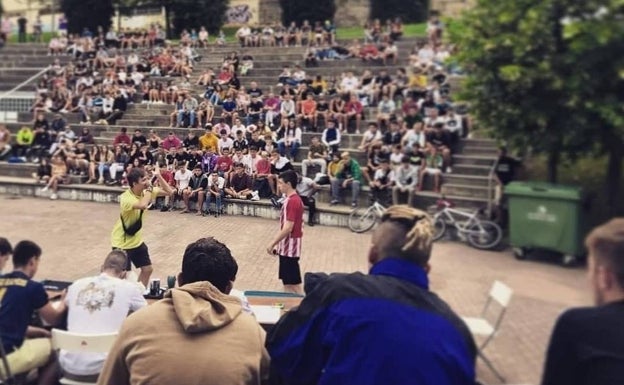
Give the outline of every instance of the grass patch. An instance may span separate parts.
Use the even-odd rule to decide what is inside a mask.
[[[337,38],[343,40],[363,39],[364,35],[364,27],[356,26],[354,27],[341,27],[337,29]],[[408,24],[404,25],[404,37],[421,37],[426,35],[426,23],[418,23],[414,24]],[[225,33],[227,42],[236,42],[237,40],[235,34],[238,28],[237,26],[223,26],[223,32]],[[42,32],[43,43],[47,44],[56,33],[48,32]],[[9,39],[9,43],[18,43],[18,38],[17,34],[12,34]],[[27,39],[28,42],[32,42],[32,34],[28,34]],[[217,36],[213,34],[209,37],[212,43]],[[449,23],[449,29],[452,25],[458,23]],[[177,37],[176,39],[170,39],[173,41],[178,41]]]
[[[356,26],[352,27],[343,27],[337,28],[337,38],[340,39],[345,40],[362,39],[364,36],[364,28],[360,26]],[[404,37],[420,37],[426,35],[426,23],[418,23],[414,24],[404,24]]]

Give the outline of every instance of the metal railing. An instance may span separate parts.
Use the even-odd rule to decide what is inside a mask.
[[[29,96],[14,96],[15,93],[24,87],[30,84],[50,69],[50,66],[46,66],[39,71],[11,89],[0,94],[0,121],[5,122],[16,120],[18,112],[25,112],[29,111],[35,98],[35,92],[31,90]]]
[[[493,188],[495,184],[494,180],[496,167],[499,160],[496,160],[492,165],[489,171],[488,176],[488,182],[487,205],[487,213],[488,217],[491,217],[495,198],[495,192]]]

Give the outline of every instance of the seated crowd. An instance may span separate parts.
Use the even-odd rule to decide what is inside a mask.
[[[332,186],[332,204],[340,203],[340,189],[352,188],[352,205],[356,207],[362,186],[369,185],[373,199],[388,201],[388,191],[396,204],[403,192],[412,203],[415,191],[423,190],[426,176],[432,176],[434,190],[439,192],[442,172],[451,172],[452,153],[459,138],[467,133],[470,120],[454,111],[444,57],[437,56],[434,51],[446,49],[432,39],[422,47],[416,47],[409,68],[398,68],[393,75],[383,67],[378,70],[364,69],[360,75],[348,70],[337,77],[310,76],[300,65],[284,67],[278,78],[279,92],[264,92],[253,79],[246,88],[236,76],[245,72],[246,63],[254,61],[248,54],[239,59],[237,51],[225,56],[219,75],[208,69],[198,76],[195,85],[205,86],[204,94],[195,99],[187,76],[178,84],[145,80],[160,75],[161,66],[168,73],[186,75],[192,70],[193,47],[207,45],[207,32],[201,28],[200,34],[184,32],[180,48],[159,47],[140,33],[130,36],[129,32],[93,36],[86,32],[80,37],[73,37],[71,52],[78,60],[63,67],[57,60],[39,86],[40,100],[32,107],[36,118],[32,128],[25,126],[18,132],[13,144],[7,143],[0,150],[0,155],[36,161],[41,163],[35,177],[52,190],[54,200],[59,183],[68,183],[72,174],[84,175],[89,183],[124,184],[124,174],[132,167],[158,166],[175,174],[184,163],[189,175],[198,163],[209,181],[214,168],[204,160],[222,158],[217,173],[229,185],[239,163],[244,164],[244,173],[252,178],[248,194],[227,194],[252,198],[276,197],[275,176],[286,167],[292,167],[301,146],[303,132],[319,131],[301,165],[303,176]],[[96,145],[88,126],[76,136],[61,115],[66,112],[79,111],[83,122],[102,121],[114,125],[124,114],[135,93],[141,94],[144,102],[175,104],[169,118],[171,127],[205,127],[210,138],[202,143],[193,131],[185,138],[178,138],[173,131],[163,139],[153,130],[146,136],[138,129],[131,138],[123,127],[111,145]],[[301,28],[294,27],[292,36],[286,31],[283,41],[271,43],[278,45],[332,43],[334,29],[331,23],[303,24]],[[365,42],[389,44],[400,37],[400,20],[388,22],[383,29],[378,20],[372,23]],[[358,150],[365,153],[361,165],[352,153],[347,163],[340,149],[341,135],[362,132],[362,126],[367,126]],[[256,33],[244,25],[236,34],[243,46],[257,46]],[[264,157],[273,167],[257,179],[256,161]],[[126,56],[118,48],[146,47],[150,49],[140,60],[134,50]],[[49,123],[45,112],[59,112]],[[172,60],[177,64],[167,68],[161,65]],[[313,174],[307,173],[310,166],[319,168]],[[163,204],[165,209],[174,206],[175,201]],[[203,194],[203,200],[209,202],[209,194]],[[177,199],[185,199],[181,191]]]

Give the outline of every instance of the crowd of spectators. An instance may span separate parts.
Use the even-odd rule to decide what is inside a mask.
[[[452,101],[448,60],[451,49],[442,43],[440,24],[433,18],[428,27],[429,41],[415,46],[405,67],[370,67],[358,73],[346,71],[336,76],[310,75],[301,65],[285,66],[278,77],[276,89],[262,90],[252,75],[244,86],[239,77],[253,68],[253,58],[247,53],[240,58],[235,50],[225,56],[218,73],[208,68],[198,75],[192,86],[189,79],[197,56],[193,48],[208,46],[209,38],[205,28],[183,32],[179,48],[163,45],[161,29],[156,25],[145,31],[98,32],[95,36],[86,30],[80,37],[68,36],[68,45],[59,51],[73,56],[75,60],[63,67],[57,59],[37,87],[38,100],[33,106],[34,126],[20,129],[13,145],[7,143],[0,152],[42,163],[36,176],[55,192],[58,183],[68,182],[68,174],[84,175],[89,183],[124,184],[124,174],[132,167],[159,167],[172,173],[171,183],[181,191],[175,199],[185,199],[186,181],[176,181],[175,176],[184,165],[189,176],[198,164],[208,182],[216,167],[205,158],[222,160],[216,171],[218,178],[224,178],[223,198],[239,165],[251,179],[246,188],[227,195],[252,199],[276,197],[275,175],[298,160],[304,132],[318,132],[302,162],[302,175],[332,186],[332,205],[340,202],[340,189],[352,189],[352,206],[357,205],[361,188],[368,184],[373,199],[388,201],[399,202],[403,193],[411,203],[415,192],[423,189],[428,175],[433,179],[432,190],[440,192],[442,174],[452,172],[452,154],[460,137],[466,134],[470,123],[466,116],[458,114]],[[88,125],[80,136],[75,136],[61,115],[66,112],[80,112],[84,125],[93,122],[114,125],[135,100],[155,104],[175,104],[169,123],[172,128],[205,128],[204,142],[191,130],[187,138],[178,138],[173,130],[162,140],[153,129],[145,136],[140,129],[131,137],[123,130],[109,146],[95,146]],[[335,27],[330,23],[304,23],[300,26],[253,28],[242,26],[235,34],[242,46],[335,45]],[[399,53],[394,42],[402,36],[402,23],[398,18],[383,25],[377,19],[367,26],[363,45],[393,47],[391,59],[398,60]],[[364,155],[341,153],[341,135],[364,132],[359,149]],[[258,173],[255,163],[261,158],[273,165]],[[357,40],[347,50],[364,59]],[[193,95],[193,86],[205,87],[202,95]],[[50,123],[45,119],[45,112],[58,112]],[[174,78],[160,79],[164,75],[180,75],[179,82]],[[165,209],[175,206],[175,201],[163,204]],[[203,192],[202,200],[207,202],[209,193]],[[201,195],[194,192],[190,198],[197,199]]]

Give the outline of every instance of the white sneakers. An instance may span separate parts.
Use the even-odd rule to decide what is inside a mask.
[[[253,191],[252,194],[252,196],[250,200],[253,201],[259,201],[260,199],[258,191]]]
[[[56,200],[58,199],[58,195],[54,193],[50,196],[51,201],[52,200]]]

